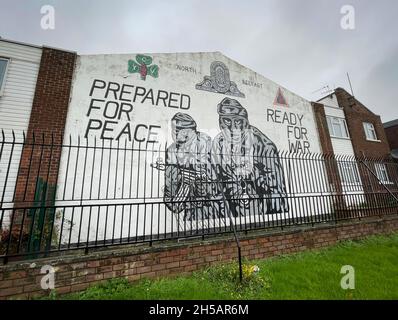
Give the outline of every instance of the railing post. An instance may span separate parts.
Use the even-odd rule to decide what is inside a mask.
[[[241,281],[242,283],[243,276],[242,267],[241,248],[240,242],[236,231],[235,225],[231,216],[231,211],[229,210],[229,206],[224,193],[222,188],[222,196],[226,212],[228,215],[233,232],[234,236],[238,251],[239,274],[240,283]]]

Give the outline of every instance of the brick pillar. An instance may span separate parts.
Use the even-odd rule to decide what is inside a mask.
[[[317,126],[321,144],[322,150],[324,154],[331,154],[333,153],[333,149],[331,140],[327,123],[326,118],[325,110],[323,104],[312,102],[312,105],[314,112]]]
[[[344,199],[341,179],[333,149],[332,143],[327,123],[324,105],[319,103],[312,102],[314,112],[319,135],[322,149],[326,159],[325,163],[328,180],[332,185],[335,193],[337,197],[334,202],[334,208],[338,216],[339,212],[346,210],[346,205]]]
[[[76,53],[44,47],[42,53],[36,87],[26,139],[26,144],[21,153],[20,168],[16,183],[16,191],[14,209],[34,205],[38,206],[51,205],[54,199],[61,154],[61,147],[66,119],[76,57]],[[38,209],[33,213],[29,213],[30,210],[20,210],[13,211],[13,231],[19,234],[21,233],[22,218],[24,218],[24,234],[33,232],[29,226],[32,216],[36,216]],[[48,215],[45,211],[44,216]]]
[[[62,142],[68,107],[75,61],[76,57],[76,53],[63,51],[56,49],[44,47],[42,54],[40,66],[27,134],[27,143],[44,144],[43,146],[36,146],[26,145],[22,153],[20,171],[17,179],[16,188],[16,202],[33,201],[35,196],[36,182],[38,178],[45,180],[42,182],[52,185],[56,183],[61,153],[60,145]],[[51,148],[51,143],[59,146]]]

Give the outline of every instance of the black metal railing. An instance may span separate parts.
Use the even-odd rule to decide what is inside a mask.
[[[191,237],[203,237],[216,234],[329,222],[398,213],[398,163],[392,159],[318,154],[301,154],[277,151],[274,146],[264,150],[244,148],[232,153],[214,144],[209,148],[185,149],[174,144],[166,145],[120,141],[74,138],[70,136],[64,139],[54,134],[33,134],[29,136],[1,131],[0,142],[0,256],[6,261],[11,258],[34,258],[63,251],[127,244]]]

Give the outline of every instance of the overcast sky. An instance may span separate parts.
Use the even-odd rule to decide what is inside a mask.
[[[233,59],[309,100],[316,100],[323,94],[322,87],[328,86],[332,89],[339,86],[349,90],[346,72],[350,73],[355,97],[380,116],[384,122],[398,118],[398,1],[394,0],[258,0],[221,1],[213,0],[161,0],[139,1],[125,0],[60,0],[46,1],[0,0],[0,37],[40,45],[47,45],[76,51],[81,54],[154,52],[188,52],[219,51]],[[43,30],[40,25],[42,5],[51,4],[55,9],[55,30]],[[342,6],[349,4],[355,8],[355,30],[343,30],[339,22],[343,16],[340,12]]]

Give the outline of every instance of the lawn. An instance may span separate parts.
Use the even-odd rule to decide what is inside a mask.
[[[196,272],[189,276],[182,276],[175,278],[164,278],[152,280],[142,280],[133,284],[123,279],[114,280],[89,288],[83,292],[59,296],[55,293],[50,294],[50,298],[57,299],[218,299],[368,299],[398,299],[398,233],[393,235],[372,237],[356,242],[348,241],[329,248],[260,260],[246,261],[244,267],[244,280],[242,284],[238,280],[238,269],[236,263],[215,266]],[[351,265],[355,270],[355,289],[343,290],[340,285],[341,279],[344,275],[340,273],[343,265]],[[259,266],[259,272],[253,272],[253,265]]]

